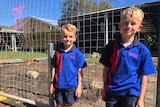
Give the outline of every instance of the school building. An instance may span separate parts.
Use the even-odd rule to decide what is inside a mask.
[[[78,37],[76,45],[82,52],[86,53],[101,52],[105,44],[106,44],[120,35],[120,31],[118,27],[118,23],[120,20],[120,15],[123,10],[128,7],[120,7],[122,8],[117,8],[109,9],[101,11],[85,14],[77,16],[70,17],[65,19],[60,19],[59,21],[59,25],[61,26],[66,23],[71,23],[75,25],[76,25],[79,30],[78,34],[77,32]],[[158,38],[160,35],[160,1],[156,2],[154,2],[137,5],[136,6],[140,8],[144,11],[145,15],[145,17],[143,23],[143,27],[142,31],[137,34],[137,38],[145,44],[146,44],[149,49],[150,49],[153,56],[157,56],[158,54]]]

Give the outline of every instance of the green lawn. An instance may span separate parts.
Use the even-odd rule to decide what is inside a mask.
[[[8,53],[4,52],[0,52],[0,59],[4,59],[6,56],[6,59],[20,59],[25,60],[31,58],[37,58],[48,57],[48,54],[47,53],[33,52],[20,52],[16,51],[18,52],[6,52]],[[85,58],[87,62],[98,62],[99,60],[99,58]]]
[[[32,52],[6,52],[8,53],[4,52],[0,52],[0,59],[4,59],[6,56],[6,59],[18,59],[16,58],[25,60],[31,58],[35,58],[48,57],[48,54],[46,53]]]
[[[99,62],[99,58],[85,58],[87,62]]]
[[[152,57],[152,59],[154,63],[158,63],[158,57]]]
[[[48,54],[47,53],[33,52],[9,52],[6,54],[6,52],[0,52],[0,59],[4,59],[6,55],[6,60],[7,59],[20,59],[25,60],[31,58],[37,58],[48,57]],[[85,58],[87,62],[99,62],[99,58],[94,58],[89,57]],[[153,57],[153,61],[157,63],[158,63],[158,57]]]

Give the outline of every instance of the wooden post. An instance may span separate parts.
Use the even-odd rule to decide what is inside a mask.
[[[8,94],[2,91],[0,91],[0,95],[3,96],[7,97],[8,98],[13,99],[24,102],[29,104],[34,105],[37,107],[55,107],[44,103],[41,103],[41,102],[28,99],[17,96]]]
[[[54,95],[50,93],[50,85],[52,73],[51,63],[52,57],[53,59],[54,52],[53,48],[54,48],[52,43],[49,43],[48,46],[48,76],[49,74],[48,78],[48,82],[49,86],[48,84],[49,90],[49,104],[53,106],[51,107],[55,107],[54,102]]]
[[[160,13],[159,13],[159,19],[158,19],[158,72],[157,72],[158,74],[157,74],[157,92],[156,92],[156,107],[160,107]],[[159,9],[160,10],[160,8]],[[160,11],[159,12],[160,12]]]

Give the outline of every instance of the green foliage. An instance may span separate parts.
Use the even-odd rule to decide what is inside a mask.
[[[99,6],[99,10],[103,10],[112,8],[112,7],[109,3],[104,0],[101,1],[103,2],[100,2]]]
[[[69,17],[83,14],[88,13],[99,11],[112,8],[112,6],[105,0],[103,0],[99,3],[98,3],[93,0],[65,0],[62,5],[61,14],[62,12],[61,18],[65,18]]]
[[[63,3],[62,7],[63,5],[61,12],[62,13],[61,18],[63,18],[71,16],[77,15],[78,7],[77,9],[78,3],[78,1],[76,0],[67,0],[64,2]]]

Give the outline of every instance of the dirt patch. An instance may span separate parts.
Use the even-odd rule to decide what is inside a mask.
[[[0,68],[2,71],[0,74],[0,86],[2,91],[9,94],[19,96],[25,98],[31,99],[32,100],[36,100],[40,101],[44,103],[48,103],[48,89],[49,91],[48,84],[48,62],[46,61],[34,61],[34,63],[29,65],[28,66],[27,61],[22,62],[24,63],[14,63],[2,64],[1,63]],[[95,89],[93,85],[95,83],[93,82],[96,78],[96,80],[100,81],[102,80],[101,75],[102,77],[102,66],[96,63],[88,63],[88,67],[85,69],[84,70],[83,89],[83,93],[81,98],[81,102],[92,103],[93,103],[93,99],[95,101],[99,99],[100,95],[99,96],[100,88]],[[39,73],[39,75],[35,78],[34,78],[26,73],[29,71],[35,71]],[[8,104],[6,103],[15,105],[16,104],[16,107],[18,107],[19,104],[20,106],[20,103],[13,103],[14,102],[19,102],[11,99],[8,100],[3,103]],[[96,83],[99,84],[99,83],[100,82]],[[21,104],[23,104],[22,101]]]
[[[48,73],[48,62],[45,60],[42,61],[36,61],[35,60],[33,64],[28,65],[26,61],[22,63],[2,64],[0,66],[1,73],[0,74],[0,89],[5,92],[9,94],[14,95],[33,100],[40,101],[40,102],[48,104],[49,103],[48,96],[49,95],[48,90],[49,92],[48,83],[48,77],[50,76]],[[88,63],[88,66],[84,69],[83,86],[83,92],[81,97],[79,103],[76,104],[75,107],[85,107],[100,107],[98,106],[104,107],[105,103],[101,100],[101,96],[102,80],[102,72],[103,66],[99,63]],[[150,103],[151,106],[146,106],[149,107],[154,107],[152,106],[156,104],[152,102],[155,102],[156,77],[155,75],[149,77],[149,87],[152,86],[152,90],[151,88],[147,88],[146,100],[147,104]],[[23,102],[11,99],[6,100],[0,103],[0,107],[34,107],[34,106],[27,104]],[[27,74],[28,71],[35,71],[39,73],[39,75],[35,78]],[[153,95],[153,97],[147,97],[149,95]]]

